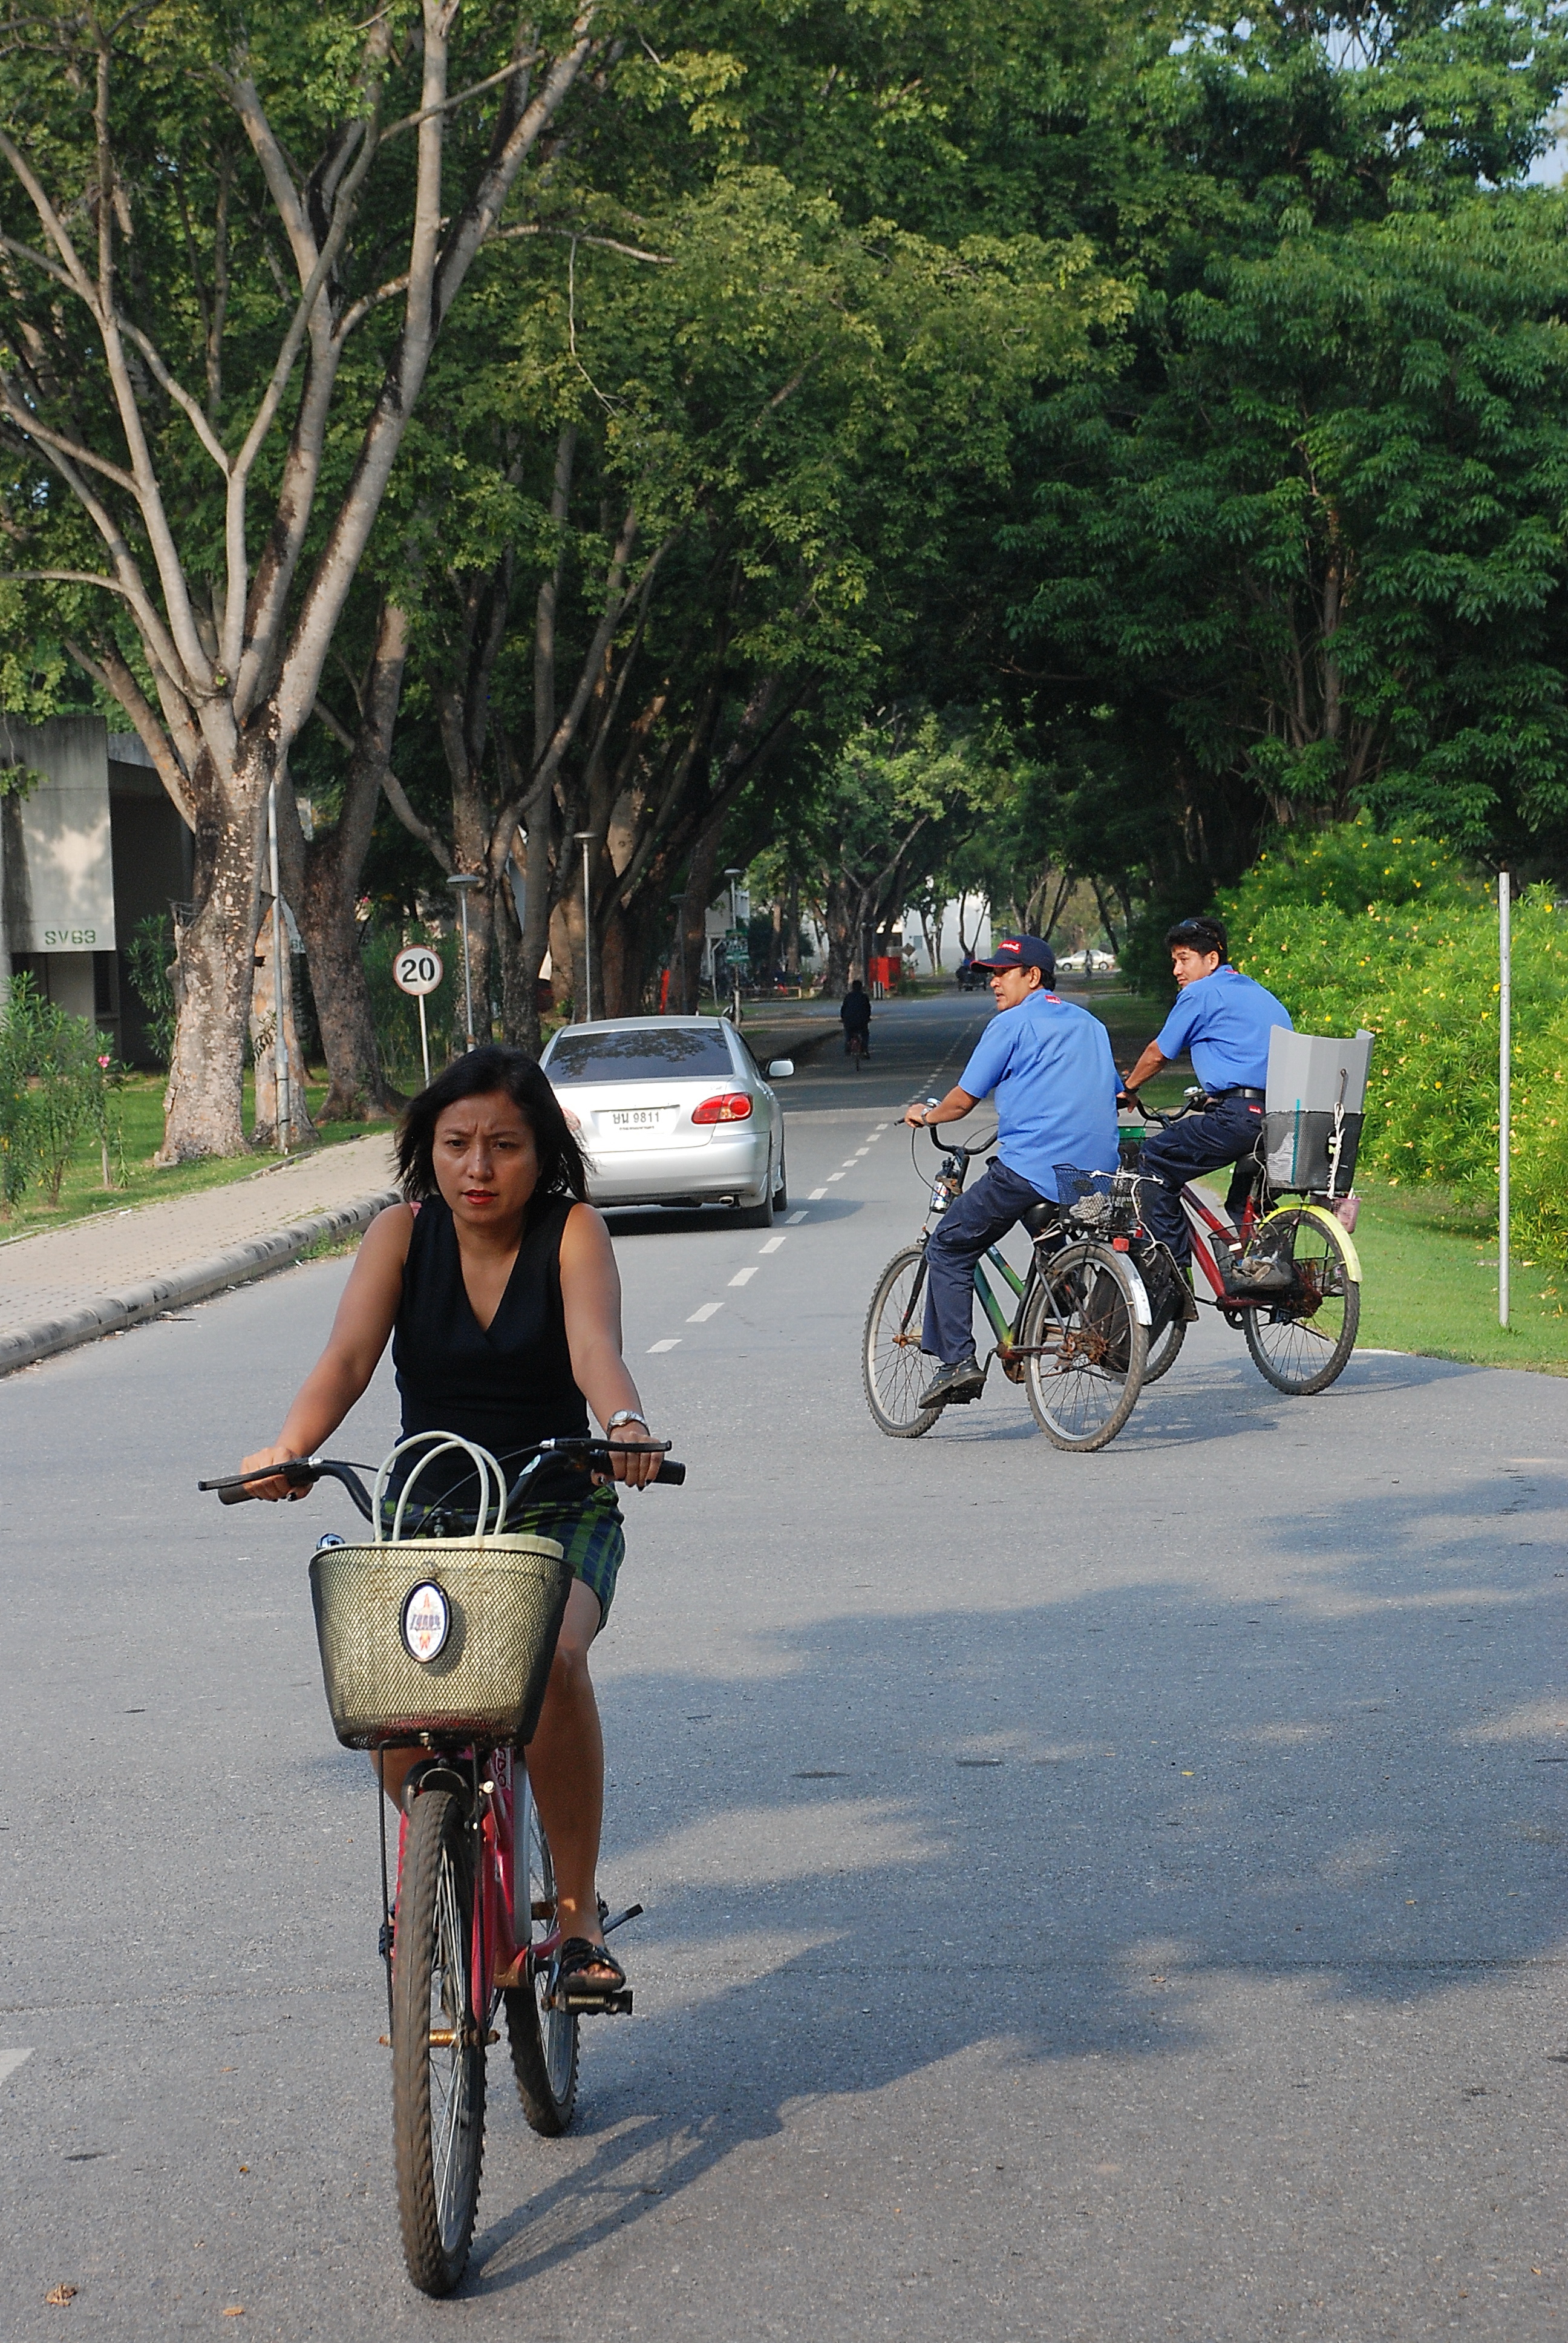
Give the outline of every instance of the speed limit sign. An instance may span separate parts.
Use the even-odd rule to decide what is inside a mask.
[[[403,948],[395,955],[392,970],[395,983],[407,994],[421,998],[432,993],[442,981],[444,971],[442,960],[437,953],[424,944]]]

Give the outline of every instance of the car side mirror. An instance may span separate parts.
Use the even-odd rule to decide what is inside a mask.
[[[793,1076],[795,1070],[793,1060],[787,1058],[779,1058],[769,1062],[766,1070],[769,1079],[782,1079]]]

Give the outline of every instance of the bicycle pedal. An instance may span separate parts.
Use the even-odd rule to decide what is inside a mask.
[[[628,1987],[610,1994],[573,1996],[561,1991],[543,2004],[546,2007],[564,2014],[580,2016],[616,2014],[631,2015],[633,2008],[633,1990]]]

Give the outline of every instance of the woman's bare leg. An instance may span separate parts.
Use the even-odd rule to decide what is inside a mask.
[[[603,1943],[597,1897],[597,1866],[602,1822],[604,1766],[602,1734],[588,1664],[588,1650],[601,1621],[598,1598],[578,1580],[572,1587],[538,1725],[526,1752],[528,1772],[554,1863],[559,1926],[562,1936]]]

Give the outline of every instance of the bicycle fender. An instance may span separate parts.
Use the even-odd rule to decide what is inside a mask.
[[[1333,1213],[1321,1205],[1282,1207],[1267,1215],[1259,1226],[1266,1226],[1272,1221],[1292,1212],[1302,1217],[1314,1218],[1331,1228],[1339,1241],[1346,1256],[1347,1272],[1352,1282],[1359,1285],[1363,1280],[1357,1250],[1352,1237]]]
[[[1151,1312],[1147,1290],[1140,1272],[1129,1254],[1114,1254],[1114,1258],[1127,1277],[1134,1317],[1146,1327],[1151,1326]],[[1070,1246],[1059,1257],[1059,1261],[1064,1262],[1091,1250],[1087,1242]]]

